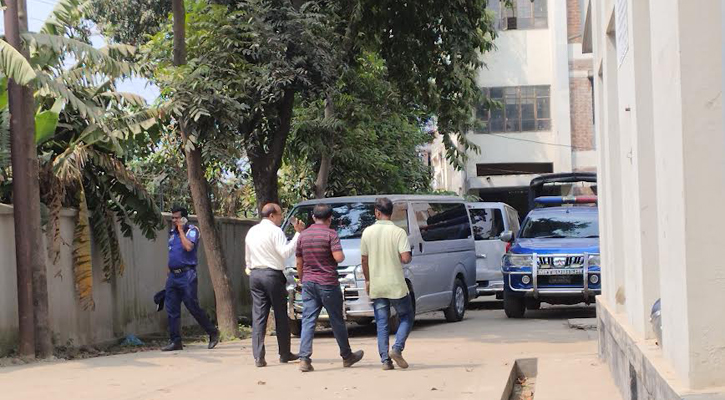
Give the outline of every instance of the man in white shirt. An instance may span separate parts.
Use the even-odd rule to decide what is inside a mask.
[[[250,229],[245,239],[246,250],[245,255],[246,266],[250,271],[250,286],[253,303],[252,315],[253,319],[253,331],[252,335],[253,353],[257,368],[266,366],[264,341],[270,308],[274,309],[277,338],[281,363],[297,360],[298,356],[290,352],[290,333],[286,310],[287,304],[286,278],[283,272],[285,260],[295,253],[299,233],[306,227],[302,221],[294,221],[295,236],[289,242],[281,228],[283,220],[282,210],[279,205],[271,203],[265,205],[262,209],[262,221]]]

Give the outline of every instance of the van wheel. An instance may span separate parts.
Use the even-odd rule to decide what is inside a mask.
[[[505,313],[508,318],[521,318],[524,316],[526,309],[526,305],[523,297],[514,295],[514,294],[505,291],[504,296],[504,309]]]
[[[454,285],[452,295],[451,304],[444,311],[444,315],[447,322],[457,322],[462,320],[464,316],[467,302],[466,289],[463,283],[460,279],[456,279]]]
[[[300,337],[301,335],[301,320],[297,319],[293,320],[288,317],[289,324],[290,330],[291,335],[295,337]]]

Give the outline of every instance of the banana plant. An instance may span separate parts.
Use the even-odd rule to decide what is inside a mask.
[[[24,65],[12,51],[0,44],[0,171],[7,167],[9,130],[7,114],[7,77],[34,87],[36,139],[39,154],[41,199],[47,214],[45,229],[48,236],[49,258],[56,263],[60,252],[60,211],[62,207],[73,207],[79,209],[73,241],[74,275],[79,302],[86,308],[94,308],[92,289],[91,234],[102,256],[103,277],[108,280],[115,274],[122,274],[124,269],[116,226],[124,236],[132,236],[135,225],[148,239],[153,239],[163,222],[159,209],[144,187],[123,164],[131,142],[156,134],[159,110],[149,107],[141,96],[116,90],[116,81],[145,73],[134,64],[135,47],[114,43],[99,49],[94,47],[81,27],[90,2],[78,0],[60,0],[39,32],[28,32],[21,35],[30,51],[30,57]]]

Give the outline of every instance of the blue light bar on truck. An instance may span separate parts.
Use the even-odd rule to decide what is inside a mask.
[[[597,204],[597,196],[542,196],[535,199],[535,203],[543,205],[549,205],[572,204]]]

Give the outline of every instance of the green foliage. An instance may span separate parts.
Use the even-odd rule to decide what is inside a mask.
[[[0,73],[13,79],[21,85],[25,85],[31,82],[35,77],[35,72],[24,56],[4,40],[0,40]]]
[[[333,37],[323,15],[312,5],[296,9],[289,2],[258,0],[229,6],[190,1],[186,2],[187,64],[177,67],[172,64],[172,25],[168,24],[145,45],[146,62],[154,72],[153,80],[161,90],[161,99],[171,114],[174,127],[183,122],[189,141],[183,145],[190,147],[200,146],[207,155],[206,159],[233,169],[235,159],[214,159],[215,155],[233,154],[240,148],[256,168],[275,181],[289,129],[295,95],[307,98],[318,95],[334,82],[336,58],[333,52]]]
[[[387,62],[390,77],[399,89],[404,103],[415,105],[423,114],[436,116],[438,130],[444,137],[448,160],[458,168],[463,168],[467,151],[478,151],[477,147],[466,138],[466,133],[477,125],[472,111],[485,100],[476,82],[477,74],[484,65],[480,58],[481,54],[493,50],[495,35],[493,14],[486,11],[486,0],[468,0],[454,1],[420,0],[412,4],[406,1],[370,0],[360,0],[363,5],[357,12],[360,23],[358,29],[364,46],[374,46]],[[450,136],[455,136],[460,146],[455,146]]]
[[[155,134],[157,110],[147,108],[144,100],[137,95],[118,92],[114,83],[119,79],[138,74],[141,70],[130,60],[136,55],[133,47],[119,44],[97,49],[92,46],[83,19],[88,3],[77,0],[62,0],[52,12],[40,33],[27,33],[22,36],[30,48],[30,61],[35,73],[36,134],[40,165],[41,198],[48,210],[46,232],[49,238],[50,258],[55,261],[60,247],[59,221],[60,210],[63,206],[87,209],[89,224],[75,233],[84,235],[91,232],[102,253],[104,274],[108,278],[114,273],[123,273],[123,263],[115,227],[118,222],[124,235],[129,236],[133,233],[132,224],[136,225],[146,237],[152,239],[163,222],[158,208],[143,186],[124,166],[123,161],[130,150],[138,148],[138,137],[148,138]],[[90,237],[76,237],[75,241],[85,249],[90,242]],[[7,120],[0,119],[0,138],[8,128]],[[77,266],[76,270],[89,274],[87,265]],[[75,60],[75,65],[66,67],[68,56]],[[0,139],[0,154],[3,146]]]
[[[485,10],[486,0],[439,1],[435,0],[408,1],[356,0],[310,1],[297,8],[301,1],[266,0],[211,2],[188,0],[186,4],[187,64],[176,68],[172,62],[172,29],[170,20],[160,25],[156,34],[142,47],[147,70],[153,71],[153,82],[161,88],[161,99],[171,118],[169,133],[178,133],[181,123],[190,137],[184,146],[202,148],[208,179],[213,180],[212,193],[217,184],[243,198],[251,193],[242,187],[252,175],[258,196],[266,200],[277,195],[277,175],[291,126],[295,151],[281,172],[283,181],[281,196],[288,199],[308,195],[319,163],[321,143],[335,151],[329,193],[404,191],[425,190],[428,172],[421,169],[413,152],[401,152],[426,141],[418,130],[423,121],[434,119],[447,147],[447,158],[459,168],[463,166],[466,152],[478,150],[464,135],[477,126],[473,110],[481,104],[490,107],[475,82],[483,65],[479,55],[494,48],[493,15]],[[366,100],[377,99],[354,86],[365,79],[349,79],[348,74],[359,74],[360,62],[370,54],[377,55],[387,86],[382,92],[392,94],[393,100],[377,97],[378,103],[395,108],[388,109]],[[105,11],[103,17],[119,32],[140,37],[138,27],[131,27],[129,20],[136,17],[130,12]],[[322,99],[332,94],[337,111],[335,118],[324,120]],[[250,161],[252,167],[239,172],[235,163],[243,156]],[[380,176],[383,184],[367,177],[358,182],[359,177]],[[380,146],[360,146],[370,141]],[[174,176],[166,170],[163,177]]]
[[[126,0],[122,1],[114,0],[93,0],[89,14],[90,19],[94,21],[105,35],[117,42],[138,45],[143,43],[151,36],[157,33],[166,22],[171,11],[171,0]]]
[[[429,142],[431,137],[421,130],[421,116],[402,102],[398,91],[388,80],[388,71],[383,61],[371,53],[364,53],[357,62],[358,67],[345,73],[338,83],[334,100],[336,117],[332,122],[323,118],[324,101],[302,103],[295,111],[296,116],[286,155],[286,174],[292,175],[288,181],[282,181],[299,200],[314,197],[313,186],[322,153],[326,152],[333,155],[332,169],[327,190],[327,196],[394,193],[413,193],[430,189],[430,172],[418,156],[416,148]]]

